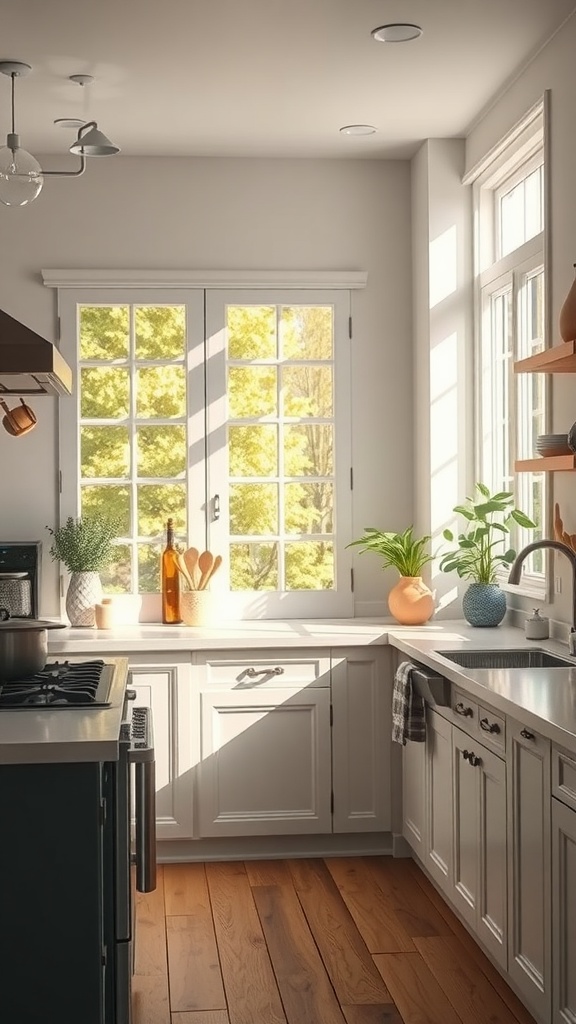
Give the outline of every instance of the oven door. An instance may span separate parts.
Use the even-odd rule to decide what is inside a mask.
[[[114,1024],[131,1024],[131,981],[133,970],[134,917],[133,879],[135,874],[136,889],[142,893],[156,889],[155,779],[154,749],[151,711],[147,708],[134,708],[129,722],[123,723],[116,780],[114,827],[115,835],[115,897],[114,920],[115,938],[114,961]],[[135,838],[135,872],[131,872],[131,798],[132,788],[134,792]]]

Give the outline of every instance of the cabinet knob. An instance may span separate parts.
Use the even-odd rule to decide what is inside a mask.
[[[484,719],[480,719],[480,726],[483,731],[488,732],[492,734],[499,734],[501,730],[500,731],[500,726],[496,723],[490,723],[487,718],[482,718]]]
[[[524,728],[520,731],[520,735],[524,738],[528,740],[534,740],[535,738],[535,734],[531,732]]]
[[[480,766],[482,763],[482,759],[478,756],[471,752],[469,759],[469,763],[474,767]]]
[[[464,760],[469,760],[471,756],[471,753],[467,750],[463,750],[462,753]]]
[[[465,706],[461,701],[455,705],[454,711],[458,714],[465,717],[473,717],[473,710],[470,706]]]
[[[254,678],[258,675],[274,675],[278,676],[284,674],[284,668],[280,666],[276,666],[272,668],[268,667],[257,669],[253,667],[246,668],[246,675],[250,678]]]

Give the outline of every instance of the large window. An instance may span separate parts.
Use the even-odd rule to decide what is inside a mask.
[[[114,562],[102,576],[106,592],[138,599],[142,620],[158,619],[159,567],[167,517],[172,517],[179,547],[208,548],[224,558],[216,583],[227,601],[221,607],[230,615],[265,616],[350,614],[352,600],[349,553],[344,548],[350,536],[349,292],[194,291],[78,291],[67,288],[60,296],[63,352],[78,370],[73,397],[61,400],[62,515],[91,513],[115,516],[121,523]]]
[[[512,544],[517,549],[545,535],[546,513],[545,473],[515,473],[515,461],[536,457],[536,438],[546,430],[546,380],[539,374],[514,374],[513,363],[539,351],[545,347],[545,221],[543,131],[541,114],[532,118],[525,131],[505,148],[476,184],[476,207],[475,211],[479,324],[477,354],[477,478],[483,480],[493,491],[508,490],[514,492],[517,505],[538,523],[537,530],[514,529]],[[523,581],[525,592],[543,594],[545,586],[545,560],[540,550],[527,561]]]

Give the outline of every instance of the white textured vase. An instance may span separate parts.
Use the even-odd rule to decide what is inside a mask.
[[[82,626],[91,627],[95,626],[95,605],[102,600],[102,586],[98,571],[85,571],[83,572],[72,572],[70,579],[65,604],[68,617],[72,626]]]

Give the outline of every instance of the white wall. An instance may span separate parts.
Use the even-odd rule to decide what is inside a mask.
[[[557,345],[561,340],[556,328],[560,308],[573,279],[573,265],[576,261],[576,211],[575,192],[576,170],[575,91],[576,15],[572,17],[501,97],[496,100],[468,137],[466,145],[466,167],[471,170],[544,94],[545,90],[550,90],[550,148],[549,152],[550,230],[549,294],[553,329],[551,343]],[[576,419],[576,376],[555,374],[552,378],[552,413],[550,429],[556,432],[567,431]],[[551,499],[560,503],[566,530],[576,533],[576,476],[572,473],[557,473],[550,476]],[[571,621],[572,615],[570,564],[562,555],[554,555],[554,574],[561,577],[563,593],[555,598],[547,610],[549,615],[566,623]],[[521,608],[528,608],[532,603],[515,599]]]
[[[413,374],[415,434],[415,517],[418,533],[431,535],[431,550],[436,555],[448,548],[442,537],[443,528],[455,526],[452,510],[469,486],[472,462],[471,374],[472,324],[471,206],[470,188],[462,185],[465,141],[433,139],[424,143],[412,161],[412,207],[414,334],[414,359]],[[439,572],[437,558],[430,568],[429,582],[436,594],[437,616],[457,617],[461,613],[456,577]]]
[[[354,337],[352,345],[354,492],[354,532],[357,537],[367,524],[400,530],[412,520],[412,438],[408,409],[411,393],[410,170],[407,162],[118,158],[91,162],[84,178],[47,180],[38,201],[25,209],[0,208],[0,307],[52,341],[55,336],[55,295],[41,284],[41,268],[232,269],[323,269],[368,271],[368,288],[354,295]],[[57,522],[57,399],[43,398],[34,403],[39,421],[37,429],[19,440],[0,433],[0,540],[44,540],[42,615],[59,614],[56,571],[47,554],[49,537],[44,527]],[[366,555],[356,558],[356,608],[360,614],[384,612],[385,586],[394,581],[383,578],[377,559]]]

